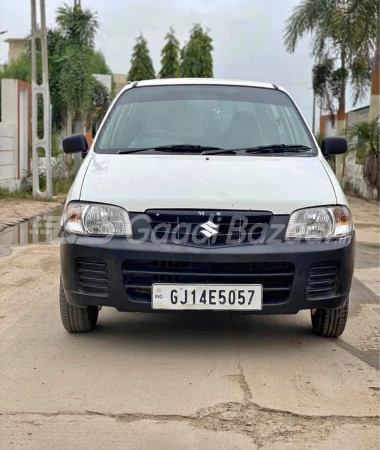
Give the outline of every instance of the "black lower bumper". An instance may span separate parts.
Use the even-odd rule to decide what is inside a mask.
[[[335,308],[343,306],[349,295],[354,268],[355,246],[355,236],[346,239],[327,243],[284,243],[256,245],[245,245],[212,249],[182,246],[173,244],[156,244],[149,242],[134,244],[125,239],[115,238],[106,243],[100,242],[95,238],[84,237],[77,239],[75,243],[69,243],[67,237],[62,237],[61,252],[61,274],[67,301],[71,304],[85,307],[89,305],[113,306],[120,311],[152,312],[149,292],[152,281],[170,282],[174,280],[198,282],[211,276],[214,283],[226,284],[231,283],[236,284],[241,280],[247,283],[263,283],[264,289],[263,309],[254,313],[263,314],[293,314],[303,309],[326,308]],[[135,286],[136,279],[143,282],[144,286]],[[166,278],[160,278],[163,265]],[[191,276],[186,275],[186,269],[191,269]],[[217,270],[217,273],[207,273],[207,270]],[[151,276],[149,267],[154,267]],[[97,276],[102,280],[99,285]],[[172,272],[177,275],[170,278]],[[224,271],[218,271],[221,266]]]

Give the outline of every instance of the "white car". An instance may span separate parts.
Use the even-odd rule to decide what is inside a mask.
[[[68,153],[83,152],[85,158],[69,193],[62,220],[61,239],[61,276],[60,307],[63,326],[70,332],[89,331],[95,327],[101,305],[132,312],[215,310],[254,314],[294,314],[303,309],[310,309],[312,326],[317,335],[336,338],[343,332],[347,320],[349,295],[354,266],[355,237],[352,219],[345,196],[324,156],[346,152],[347,144],[343,138],[325,138],[320,149],[301,113],[288,93],[277,85],[249,82],[208,79],[165,79],[129,83],[113,102],[90,149],[83,134],[64,139],[64,151]]]

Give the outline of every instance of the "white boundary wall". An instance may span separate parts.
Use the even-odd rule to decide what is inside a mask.
[[[364,179],[363,174],[363,165],[356,164],[356,151],[352,151],[346,156],[344,175],[342,182],[342,186],[345,191],[353,193],[358,195],[369,200],[373,200],[377,198],[377,189],[374,189],[369,186]]]
[[[15,160],[14,162],[16,144],[15,139],[15,128],[13,124],[1,123],[0,121],[0,186],[9,188],[9,189],[13,190],[19,187],[20,181],[14,178],[15,166]]]

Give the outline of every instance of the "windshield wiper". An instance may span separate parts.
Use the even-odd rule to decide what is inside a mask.
[[[236,154],[237,151],[241,151],[244,149],[231,149],[215,148],[215,149],[203,151],[202,154],[203,155],[209,155],[226,154]]]
[[[242,148],[238,148],[226,149],[218,147],[187,144],[175,144],[171,145],[165,145],[153,147],[119,150],[118,154],[127,154],[151,150],[165,152],[178,152],[193,153],[205,155],[230,154],[235,154],[238,152],[245,152],[246,154],[263,153],[288,153],[290,152],[299,153],[308,151],[312,149],[306,145],[286,144],[276,144],[261,146]]]
[[[273,144],[271,145],[259,146],[250,148],[240,149],[241,150],[245,150],[247,154],[262,153],[285,153],[292,152],[296,153],[307,152],[312,148],[304,145],[288,144]]]
[[[220,149],[219,149],[202,152],[203,155],[207,155],[228,154],[226,153],[235,154],[238,152],[249,154],[256,153],[274,153],[297,152],[305,152],[312,149],[311,148],[303,145],[296,145],[276,144],[272,144],[274,145],[269,145],[253,147],[245,148]]]
[[[164,145],[160,146],[135,149],[128,149],[119,151],[118,154],[126,154],[140,152],[150,150],[166,152],[178,152],[197,153],[201,153],[207,150],[220,150],[220,148],[218,147],[207,146],[187,144],[175,144],[171,145]]]

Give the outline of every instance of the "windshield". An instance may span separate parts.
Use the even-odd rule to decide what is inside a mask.
[[[117,153],[124,150],[152,148],[185,144],[226,149],[237,149],[251,147],[273,145],[297,145],[309,147],[308,151],[303,151],[302,155],[315,153],[315,147],[304,123],[290,98],[280,90],[237,86],[197,85],[172,85],[166,86],[134,87],[124,92],[114,106],[97,140],[95,150],[99,153]]]

